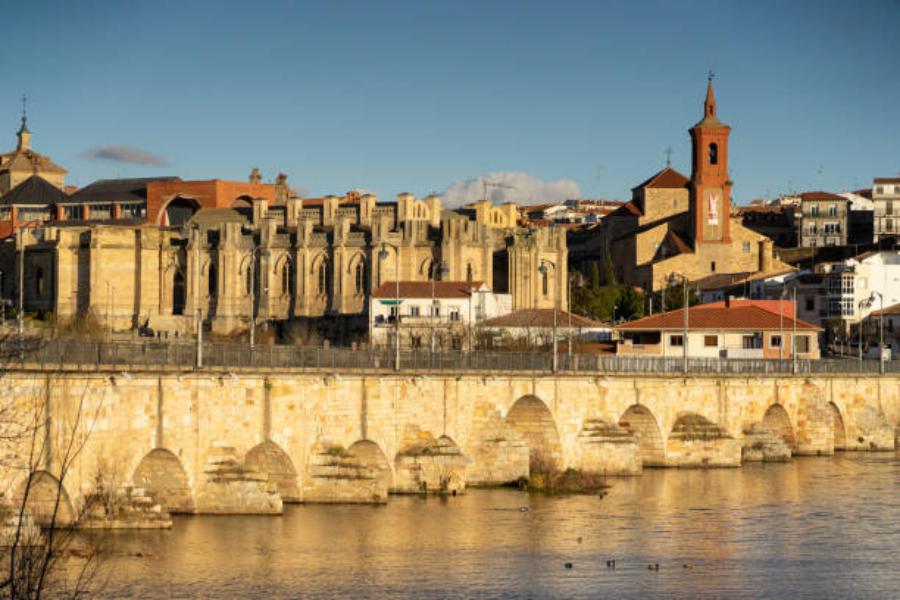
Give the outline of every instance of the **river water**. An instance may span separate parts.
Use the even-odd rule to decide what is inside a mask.
[[[156,598],[336,598],[661,598],[900,598],[900,457],[893,453],[848,453],[829,458],[799,458],[785,464],[751,464],[738,469],[702,470],[646,470],[641,477],[613,479],[609,495],[556,497],[505,490],[474,490],[454,498],[394,496],[386,506],[289,505],[282,517],[197,516],[176,518],[171,531],[109,532],[102,534],[115,550],[105,566],[110,577],[102,594],[111,597]],[[646,569],[649,563],[660,563],[659,571]],[[605,564],[615,558],[615,571]]]

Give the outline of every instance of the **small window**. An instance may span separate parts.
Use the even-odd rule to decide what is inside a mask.
[[[684,347],[684,339],[683,335],[670,335],[669,342],[670,346],[680,347]]]
[[[215,264],[210,263],[208,271],[208,296],[215,296],[217,292],[218,283],[217,278],[217,270]]]
[[[544,296],[547,296],[549,291],[548,276],[548,272],[544,271],[542,274],[542,292]]]
[[[704,347],[718,347],[718,335],[705,335],[704,338]]]
[[[742,245],[742,252],[746,254],[750,252],[751,246],[750,242],[749,241],[745,241]]]
[[[838,213],[837,205],[835,204],[830,204],[828,208],[828,215],[831,217],[836,217]]]
[[[813,297],[806,297],[805,302],[805,310],[808,311],[814,311],[815,309],[815,298]]]
[[[710,264],[710,271],[712,272],[716,272],[716,262],[714,261],[713,260]]]
[[[355,272],[355,290],[357,295],[362,294],[364,285],[364,266],[362,262],[359,262],[356,267]]]
[[[782,344],[782,339],[781,335],[771,335],[770,338],[770,347],[777,348],[781,348]]]
[[[458,322],[460,319],[460,313],[458,309],[451,309],[450,313],[449,314],[449,320],[453,322]]]
[[[420,315],[420,307],[416,305],[410,307],[410,316],[415,317],[419,317]]]
[[[718,148],[716,143],[711,143],[708,148],[709,154],[709,164],[714,165],[718,164]]]
[[[797,336],[795,342],[796,352],[799,354],[806,354],[810,352],[810,343],[809,336],[802,335],[804,336]]]

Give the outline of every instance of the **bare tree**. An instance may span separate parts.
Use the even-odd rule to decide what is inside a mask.
[[[27,391],[6,386],[0,390],[0,470],[4,475],[7,489],[0,490],[0,514],[5,539],[0,539],[0,556],[3,566],[0,570],[0,598],[37,600],[43,596],[74,597],[86,594],[96,579],[99,551],[95,545],[77,537],[72,527],[79,519],[65,490],[65,483],[75,461],[84,447],[96,418],[101,403],[91,407],[87,399],[87,384],[75,402],[65,407],[67,418],[52,419],[49,380],[39,381],[34,378]],[[8,338],[0,340],[0,377],[6,376],[9,362],[21,358],[35,341]]]

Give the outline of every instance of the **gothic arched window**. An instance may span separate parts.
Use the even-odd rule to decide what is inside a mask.
[[[42,268],[38,267],[36,271],[35,278],[35,292],[38,297],[42,296],[44,292],[44,273]]]
[[[290,263],[289,261],[285,261],[282,267],[281,274],[281,283],[282,295],[286,295],[290,292],[291,282],[291,274]]]
[[[253,271],[252,264],[248,264],[245,274],[245,293],[249,295],[252,291],[253,287]]]
[[[549,288],[548,271],[544,270],[542,273],[542,292],[544,296],[548,296]]]
[[[467,263],[466,277],[466,281],[470,283],[473,281],[473,271],[471,263],[469,263],[468,265]]]
[[[318,272],[318,291],[319,295],[324,295],[326,291],[327,277],[327,263],[323,260],[320,264]]]
[[[709,164],[714,165],[718,164],[718,148],[716,143],[711,143],[708,148],[709,152]]]
[[[363,262],[359,261],[356,266],[355,273],[355,290],[357,295],[361,295],[363,293],[364,285],[364,278],[365,274]]]

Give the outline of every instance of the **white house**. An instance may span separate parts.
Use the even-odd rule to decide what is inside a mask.
[[[377,288],[370,297],[369,316],[369,342],[374,345],[393,345],[395,333],[399,330],[401,345],[414,348],[432,348],[436,350],[463,349],[472,343],[471,327],[484,320],[511,312],[512,308],[511,295],[494,293],[482,282],[448,281],[387,281]]]

